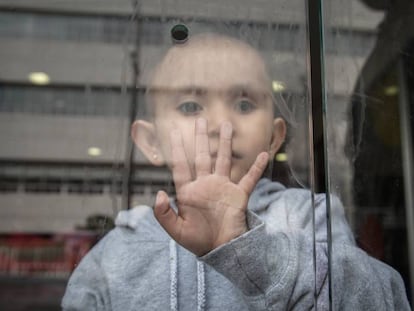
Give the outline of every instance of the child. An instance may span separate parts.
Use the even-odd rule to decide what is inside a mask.
[[[103,238],[82,261],[71,277],[62,304],[64,310],[306,310],[314,309],[327,310],[329,305],[325,201],[325,194],[316,196],[313,209],[309,190],[287,189],[279,183],[261,177],[269,160],[273,158],[285,139],[286,127],[285,121],[279,117],[273,103],[268,75],[263,61],[253,48],[238,40],[219,35],[205,34],[190,38],[186,43],[172,47],[157,67],[148,90],[149,120],[137,120],[132,127],[132,136],[137,146],[153,165],[168,165],[172,173],[176,191],[175,201],[163,191],[158,192],[154,208],[140,206],[120,213],[116,221],[117,227]],[[369,257],[356,247],[350,230],[345,220],[341,203],[332,198],[332,271],[333,303],[335,310],[409,310],[403,283],[396,272],[384,264]],[[314,253],[312,216],[314,210],[316,243]]]

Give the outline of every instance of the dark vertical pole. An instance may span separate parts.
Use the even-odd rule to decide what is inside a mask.
[[[398,73],[398,82],[400,90],[399,95],[400,126],[401,138],[401,145],[402,161],[404,184],[404,190],[406,217],[407,237],[408,243],[407,247],[408,251],[409,269],[409,279],[411,284],[410,293],[412,300],[414,300],[414,209],[414,167],[413,162],[414,158],[413,133],[412,122],[414,115],[412,108],[414,102],[410,102],[410,90],[409,85],[412,85],[414,75],[412,69],[414,69],[414,62],[412,59],[412,54],[406,53],[398,63],[397,71]]]
[[[309,88],[311,103],[310,127],[311,135],[310,143],[311,141],[312,177],[312,190],[316,193],[327,193],[326,204],[328,255],[329,307],[332,311],[332,303],[331,252],[332,248],[331,241],[331,222],[330,205],[328,176],[327,153],[325,119],[325,107],[326,101],[325,94],[324,71],[324,54],[323,27],[322,0],[307,0],[308,26],[308,41],[309,53],[308,57],[310,69],[309,76]],[[314,267],[316,270],[316,258],[314,257]],[[316,248],[314,244],[314,256],[316,255]]]
[[[308,5],[308,30],[310,70],[310,84],[312,124],[314,168],[315,178],[315,191],[321,193],[326,192],[325,152],[326,148],[325,144],[324,133],[324,89],[323,72],[324,68],[323,59],[323,53],[322,20],[320,7],[321,5],[321,0],[309,0]]]
[[[131,182],[133,170],[134,146],[130,136],[130,128],[136,117],[138,100],[137,102],[137,88],[139,81],[139,58],[141,30],[140,19],[140,4],[138,0],[134,0],[134,16],[133,21],[136,25],[134,48],[130,55],[131,59],[132,76],[131,89],[131,97],[128,114],[127,145],[124,163],[124,172],[122,186],[122,209],[129,209],[131,205]]]

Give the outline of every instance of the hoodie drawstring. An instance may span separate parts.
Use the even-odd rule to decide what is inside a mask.
[[[169,256],[170,264],[170,305],[171,311],[178,311],[178,279],[177,275],[178,270],[177,251],[177,247],[175,241],[171,239],[169,245],[170,258]],[[205,274],[204,265],[201,261],[197,261],[197,311],[204,311],[205,307]]]
[[[197,261],[197,311],[204,311],[205,301],[205,278],[204,265],[201,261]]]
[[[178,311],[178,306],[177,285],[177,271],[178,267],[177,262],[177,249],[174,240],[170,240],[169,247],[170,259],[169,257],[170,263],[170,303],[171,311]]]

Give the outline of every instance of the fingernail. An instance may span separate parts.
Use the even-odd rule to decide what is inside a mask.
[[[232,126],[230,122],[224,122],[221,127],[221,131],[224,138],[228,138],[228,139],[232,137]]]
[[[155,203],[155,206],[161,206],[163,202],[163,197],[162,192],[161,190],[157,192]]]
[[[158,191],[156,196],[155,205],[156,206],[158,206],[160,202],[161,198],[160,191]]]
[[[167,212],[169,208],[169,205],[167,204],[165,204],[162,193],[162,191],[158,191],[156,198],[155,204],[154,206],[157,210],[158,215],[161,215]]]

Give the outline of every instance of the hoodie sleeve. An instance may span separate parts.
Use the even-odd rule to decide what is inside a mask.
[[[314,251],[312,236],[304,230],[267,230],[267,224],[260,220],[255,214],[248,212],[248,225],[251,229],[243,235],[216,249],[202,257],[200,259],[230,280],[244,295],[246,302],[252,310],[317,310],[329,310],[328,254],[326,240],[317,240]],[[332,270],[333,306],[335,310],[410,310],[407,300],[403,283],[398,273],[386,265],[372,258],[352,244],[340,240],[332,244]]]
[[[103,249],[105,245],[105,241],[101,241],[84,257],[79,265],[72,274],[68,282],[65,294],[62,301],[62,310],[67,311],[82,311],[86,310],[91,311],[107,311],[111,310],[110,298],[108,286],[105,273],[101,267],[100,262]]]

